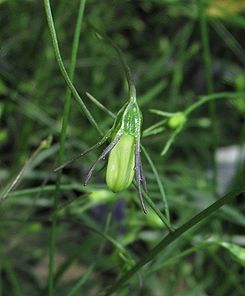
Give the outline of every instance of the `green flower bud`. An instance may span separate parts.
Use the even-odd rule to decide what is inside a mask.
[[[180,125],[184,124],[185,120],[186,122],[186,118],[185,114],[184,114],[180,112],[180,113],[177,114],[169,118],[168,122],[168,126],[173,129],[175,129],[179,127]]]
[[[135,170],[135,137],[131,135],[123,134],[120,138],[118,142],[115,146],[110,152],[106,175],[106,181],[109,188],[114,192],[119,192],[124,190],[128,188],[132,182],[134,176]]]

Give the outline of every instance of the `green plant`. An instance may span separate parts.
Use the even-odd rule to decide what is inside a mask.
[[[244,164],[243,151],[245,130],[243,106],[244,90],[244,18],[239,0],[233,5],[228,1],[118,1],[109,5],[103,1],[0,1],[0,99],[0,152],[1,156],[0,177],[1,191],[0,216],[0,295],[53,295],[168,295],[219,295],[245,295],[243,279],[244,257]],[[135,159],[135,143],[138,139],[147,183],[147,193],[144,189],[143,179],[140,184],[147,214],[140,209],[140,201],[137,195],[139,182],[133,180]],[[125,135],[129,130],[121,129],[123,121],[117,111],[130,105],[141,111],[131,121],[139,120],[136,134]],[[97,161],[100,149],[107,149],[119,131],[121,139],[109,154],[109,162]],[[96,161],[96,168],[90,181],[85,187],[83,182],[90,167]],[[111,170],[114,163],[123,164],[119,179]],[[45,147],[39,144],[52,133],[53,142],[47,141]],[[132,78],[127,80],[128,68],[124,60],[131,66]],[[62,163],[76,154],[77,161]],[[120,58],[124,65],[124,75],[118,64]],[[131,115],[132,108],[128,108],[124,115]],[[133,101],[137,87],[137,104]],[[127,150],[131,152],[128,156],[121,153]],[[144,119],[141,123],[141,112]]]

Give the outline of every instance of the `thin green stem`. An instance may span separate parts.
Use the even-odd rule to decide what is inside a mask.
[[[228,99],[235,98],[239,95],[245,95],[245,92],[222,92],[218,93],[214,93],[206,96],[200,96],[198,100],[191,105],[192,106],[187,107],[184,113],[186,116],[204,104],[208,102],[219,99],[224,99],[224,98]]]
[[[126,75],[129,91],[129,100],[132,101],[136,101],[136,89],[134,81],[132,75],[131,71],[122,52],[122,51],[109,37],[102,33],[96,28],[92,25],[90,24],[92,28],[96,31],[98,37],[105,40],[106,41],[115,49],[118,55],[121,62]]]
[[[214,88],[213,86],[212,69],[212,65],[210,49],[209,35],[208,31],[208,27],[205,10],[204,5],[204,0],[197,0],[197,4],[198,8],[200,24],[201,37],[203,48],[203,59],[205,67],[205,73],[207,92],[209,94],[213,93]],[[218,130],[216,118],[216,105],[212,100],[209,104],[209,109],[212,125],[211,123],[212,135],[212,158],[213,180],[213,185],[214,191],[216,194],[217,182],[217,165],[215,160],[215,156],[217,147],[218,134]]]
[[[49,0],[44,0],[44,3],[47,20],[48,25],[53,45],[55,56],[61,73],[74,98],[88,119],[92,125],[93,125],[100,135],[104,135],[103,134],[95,120],[90,112],[87,108],[82,99],[79,95],[70,78],[66,70],[63,62],[61,56],[58,43],[53,18]]]
[[[49,263],[48,286],[48,295],[51,296],[54,294],[54,286],[55,264],[56,241],[57,225],[58,215],[53,215],[52,219],[52,223],[50,236],[49,257]],[[74,78],[76,62],[82,23],[83,18],[84,8],[86,0],[81,0],[77,19],[74,37],[72,46],[71,61],[69,70],[70,80],[68,76],[67,77],[69,82],[71,82],[71,86]],[[65,105],[63,113],[63,118],[60,139],[60,147],[58,155],[58,164],[61,164],[64,158],[65,146],[66,137],[70,111],[71,107],[71,89],[67,88]],[[67,74],[65,69],[60,55],[57,41],[50,8],[49,1],[45,1],[47,4],[47,15],[50,28],[51,36],[53,36],[53,43],[56,54],[57,61],[60,66],[61,72]],[[58,197],[60,189],[61,177],[63,175],[59,171],[57,175],[56,186],[54,196],[53,207],[55,213],[58,206]]]
[[[239,185],[241,186],[233,190],[223,197],[219,199],[210,206],[189,220],[173,232],[169,234],[160,241],[153,249],[122,277],[110,288],[108,290],[103,296],[107,296],[111,295],[115,292],[121,287],[137,272],[146,264],[152,260],[168,246],[174,241],[182,236],[186,232],[216,211],[221,207],[231,201],[235,197],[239,195],[245,191],[244,185]]]
[[[90,94],[91,93],[86,92],[87,97],[96,105],[97,105],[97,107],[106,113],[110,116],[115,119],[116,117],[116,115],[114,114],[107,108],[98,101],[95,97]]]
[[[128,84],[129,90],[129,94],[130,98],[128,98],[132,101],[136,101],[136,89],[135,85],[130,69],[128,65],[120,48],[111,40],[110,41],[111,45],[114,47],[118,54],[124,69],[124,71],[125,71]]]
[[[45,185],[47,186],[32,188],[24,189],[12,192],[9,193],[9,196],[12,197],[19,198],[17,197],[22,197],[26,196],[31,195],[42,192],[43,193],[49,193],[55,191],[55,187],[57,186],[51,185]],[[68,184],[63,184],[60,186],[62,190],[66,190],[68,191],[72,190],[76,190],[83,193],[84,192],[89,192],[93,189],[90,188],[100,188],[101,190],[101,186],[86,187],[85,188],[83,184],[79,183],[72,183]],[[103,185],[102,188],[104,188]]]
[[[20,181],[24,174],[26,170],[38,155],[43,149],[46,149],[50,147],[52,141],[52,137],[50,135],[48,138],[42,141],[38,147],[32,154],[29,159],[27,159],[25,163],[21,169],[18,173],[14,178],[14,179],[10,181],[0,195],[0,201],[2,201],[6,199],[9,195],[9,194],[17,185]]]
[[[174,229],[169,222],[158,208],[151,199],[149,195],[144,191],[142,191],[143,196],[145,199],[147,203],[150,207],[161,220],[169,232],[174,232]],[[137,187],[137,185],[135,181],[133,183],[135,187],[136,189]]]
[[[167,112],[155,109],[149,109],[149,110],[151,113],[166,117],[171,117],[179,114],[179,112],[171,113],[173,112]]]
[[[175,139],[177,136],[182,130],[184,126],[184,124],[181,124],[179,127],[174,130],[164,147],[162,151],[161,152],[161,156],[164,156],[168,151],[175,140]]]
[[[167,120],[165,119],[163,120],[162,120],[156,123],[144,130],[142,134],[142,138],[146,137],[152,134],[153,132],[154,134],[154,130],[158,128],[163,126],[166,122]]]
[[[205,96],[201,96],[197,101],[190,106],[185,109],[182,113],[187,117],[190,113],[194,111],[201,106],[206,103],[214,100],[226,98],[234,98],[238,95],[244,95],[244,92],[232,93],[226,92],[222,92],[224,93],[218,93]],[[183,129],[185,125],[184,121],[178,128],[174,130],[164,147],[161,153],[161,156],[163,156],[167,153],[171,146],[174,142],[177,136]],[[159,115],[165,116],[165,113],[161,114],[161,110],[158,114]],[[181,111],[177,113],[181,114]],[[156,125],[159,124],[158,122]]]
[[[162,182],[160,179],[158,172],[154,164],[146,150],[142,145],[141,147],[143,152],[152,170],[157,182],[163,202],[165,211],[166,218],[170,223],[170,217],[168,203],[166,197],[165,191],[163,187]]]
[[[213,20],[212,19],[211,24],[216,31],[220,36],[222,40],[227,46],[227,47],[231,49],[231,50],[242,63],[244,67],[245,65],[245,51],[244,49],[236,39],[228,30],[223,23],[217,20]]]

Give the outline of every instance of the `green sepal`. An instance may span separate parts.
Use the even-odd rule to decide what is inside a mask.
[[[134,136],[136,138],[141,136],[142,119],[142,115],[138,105],[136,101],[129,101],[122,107],[118,113],[113,126],[112,130],[113,130],[112,135],[113,139],[117,133],[122,134]]]

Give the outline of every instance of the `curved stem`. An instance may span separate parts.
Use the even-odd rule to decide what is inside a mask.
[[[62,60],[60,52],[56,34],[53,18],[49,0],[44,0],[44,3],[47,20],[50,33],[53,45],[55,55],[60,71],[74,98],[83,111],[90,122],[95,128],[102,137],[103,134],[92,115],[88,109],[87,108],[82,99],[79,95],[70,78],[66,70]]]
[[[97,100],[96,99],[95,97],[90,94],[91,93],[86,92],[87,97],[96,105],[99,107],[97,108],[99,108],[106,113],[111,117],[115,119],[116,117],[117,116],[113,113],[107,108]]]
[[[166,218],[167,220],[170,224],[171,226],[170,220],[170,216],[168,204],[164,188],[163,189],[163,185],[161,181],[157,170],[145,148],[142,145],[142,150],[152,170],[157,182],[159,188],[160,194],[161,194],[164,206]]]
[[[201,96],[199,100],[187,108],[184,112],[185,115],[188,115],[196,109],[203,105],[204,104],[210,101],[218,99],[229,98],[234,98],[238,96],[239,95],[245,95],[245,92],[222,92],[220,93],[216,93],[209,95],[205,96]]]
[[[114,47],[118,54],[121,62],[123,66],[126,76],[128,84],[129,90],[130,101],[136,102],[136,89],[134,81],[129,67],[126,61],[120,48],[111,40],[110,41],[111,45]]]
[[[109,43],[116,51],[122,64],[123,68],[125,72],[129,89],[129,100],[135,102],[136,100],[136,89],[134,81],[132,75],[131,71],[122,52],[122,51],[109,37],[104,34],[103,34],[96,28],[91,24],[90,24],[92,28],[96,31],[97,35],[100,39],[103,39]]]

